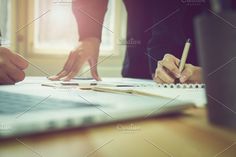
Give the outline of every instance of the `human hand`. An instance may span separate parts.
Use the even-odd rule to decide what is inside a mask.
[[[185,64],[184,70],[180,73],[178,66],[180,62],[180,60],[174,56],[170,54],[166,54],[163,59],[164,60],[158,61],[158,63],[157,68],[155,72],[154,80],[158,83],[174,83],[176,79],[179,79],[180,83],[202,83],[201,71],[202,71],[200,67],[195,66],[191,64]]]
[[[97,66],[98,58],[99,54],[100,40],[96,38],[87,38],[79,43],[79,45],[75,50],[71,51],[67,60],[61,72],[60,71],[57,75],[49,77],[50,80],[61,80],[68,81],[70,80],[77,75],[86,61],[88,61],[89,64],[92,77],[97,80],[101,80],[98,74],[97,70]]]
[[[8,49],[3,47],[0,47],[0,84],[13,84],[17,82],[21,81],[25,78],[25,74],[23,70],[27,68],[28,67],[28,63],[24,58],[19,55],[12,52]]]

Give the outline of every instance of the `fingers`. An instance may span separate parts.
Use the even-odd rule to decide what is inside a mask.
[[[91,68],[91,73],[93,77],[97,80],[100,80],[100,77],[98,76],[96,62],[97,64],[97,59],[99,54],[100,40],[96,38],[87,38],[82,41],[80,41],[78,46],[69,56],[62,71],[55,76],[49,77],[50,80],[61,80],[68,81],[70,80],[78,74],[82,67],[84,63],[90,60],[93,62],[90,62],[90,67],[94,67],[95,68]]]
[[[166,54],[163,59],[162,64],[163,68],[164,67],[177,78],[181,77],[180,76],[180,72],[178,66],[179,61],[176,57],[172,56],[174,55]]]
[[[169,74],[167,70],[165,70],[162,64],[162,61],[159,61],[158,64],[158,66],[155,73],[155,78],[157,78],[160,82],[167,83],[174,83],[175,79],[176,78],[172,78],[170,74]]]
[[[16,82],[22,81],[25,77],[25,73],[23,71],[28,65],[27,61],[20,56],[11,52],[10,50],[5,48],[1,48],[0,59],[0,72],[1,70],[0,78],[0,83],[3,84],[13,84]]]
[[[90,69],[92,77],[96,80],[99,81],[101,81],[101,79],[97,71],[97,60],[93,61],[95,60],[89,60]]]
[[[14,82],[18,82],[24,80],[25,76],[24,70],[23,72],[21,69],[20,69],[15,65],[11,63],[10,62],[5,70],[7,74]]]
[[[62,71],[57,74],[57,75],[49,77],[50,80],[58,80],[68,75],[71,70],[73,65],[75,61],[76,53],[72,51],[72,53],[71,51],[64,66]]]
[[[178,69],[179,59],[178,59],[172,55],[168,54],[166,54],[163,59],[162,61],[158,61],[157,68],[155,74],[154,80],[159,83],[173,83],[176,81],[174,80],[181,77],[180,73]]]
[[[6,84],[14,84],[16,82],[22,81],[25,77],[25,73],[15,65],[13,64],[9,61],[4,61],[6,62],[1,62],[0,65],[1,74],[0,77],[0,82]]]
[[[25,59],[21,56],[19,54],[13,53],[8,49],[6,48],[1,48],[2,52],[1,50],[2,55],[6,57],[9,61],[18,67],[19,67],[19,69],[23,70],[27,68],[28,67],[28,63],[26,59]]]
[[[10,78],[5,72],[6,71],[0,71],[0,84],[2,85],[6,85],[13,84],[16,82]]]
[[[64,77],[65,76],[70,72],[63,70],[61,71],[56,75],[48,77],[48,79],[53,81],[60,80],[60,78]]]
[[[19,69],[23,70],[27,68],[29,63],[28,62],[28,61],[23,58],[23,57],[18,54],[12,54],[12,57],[10,57],[10,61],[18,67],[19,67]]]
[[[178,68],[178,67],[180,60],[172,55],[168,54],[166,54],[163,59],[163,60],[158,62],[157,68],[155,73],[154,80],[158,83],[174,83],[176,79],[179,79],[180,83],[197,83],[202,82],[201,73],[201,68],[199,67],[194,66],[191,64],[185,64],[184,70],[183,70],[181,74]]]
[[[78,57],[77,55],[76,58],[72,67],[69,73],[63,78],[61,79],[64,81],[68,81],[70,80],[77,75],[80,70],[85,62],[88,60],[82,56],[81,55],[77,53]]]
[[[181,83],[185,83],[189,81],[190,80],[191,80],[192,75],[193,77],[194,70],[192,65],[190,64],[186,64],[184,69],[179,80],[180,80]]]
[[[73,65],[76,58],[76,52],[75,51],[71,51],[65,64],[63,68],[65,71],[70,71]]]
[[[175,65],[179,66],[180,62],[180,60],[173,55],[169,54],[165,54],[164,59],[167,59],[174,62],[175,64]]]
[[[162,80],[161,80],[158,76],[154,78],[154,81],[157,83],[162,83],[160,84],[166,83]]]

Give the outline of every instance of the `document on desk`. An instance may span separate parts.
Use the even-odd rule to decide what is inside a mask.
[[[91,89],[96,91],[112,93],[121,93],[136,94],[150,96],[155,96],[171,98],[176,98],[180,100],[188,101],[193,102],[196,106],[201,107],[203,107],[206,103],[205,91],[204,84],[156,84],[154,81],[150,80],[135,79],[117,78],[105,78],[101,80],[103,81],[89,80],[74,80],[69,82],[57,81],[48,81],[41,84],[43,86],[47,86],[51,87],[64,89],[71,88],[76,88],[80,89],[91,90]]]
[[[101,81],[91,80],[73,80],[65,82],[63,81],[51,81],[47,80],[40,85],[44,86],[58,88],[69,88],[73,87],[83,89],[91,89],[96,86],[103,87],[147,87],[154,86],[156,83],[154,81],[150,80],[130,79],[126,78],[105,78]]]
[[[194,103],[197,107],[203,107],[205,106],[207,102],[206,100],[205,89],[203,88],[161,88],[149,87],[148,89],[146,88],[139,88],[134,91],[138,94],[146,94],[155,96],[159,96],[171,98],[176,98],[179,100],[189,101]]]
[[[155,85],[157,86],[137,87],[113,87],[97,86],[92,89],[96,91],[119,93],[124,93],[142,95],[151,96],[155,96],[171,98],[175,98],[179,100],[187,101],[192,102],[198,107],[204,107],[206,104],[207,103],[205,93],[205,88],[204,88],[200,85],[197,86],[199,87],[195,87],[195,85],[191,85],[194,87],[190,87],[190,85],[186,85],[186,87],[182,89],[183,85],[179,88],[175,87],[170,87],[170,85],[165,85],[167,86],[161,85]]]

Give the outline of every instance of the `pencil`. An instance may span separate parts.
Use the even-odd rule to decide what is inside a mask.
[[[187,40],[184,47],[182,55],[180,62],[179,68],[180,74],[182,72],[186,63],[186,62],[188,55],[191,45],[191,41],[192,40],[188,39]]]

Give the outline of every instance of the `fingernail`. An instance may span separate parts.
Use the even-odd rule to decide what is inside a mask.
[[[57,78],[57,76],[48,76],[50,77],[46,77],[51,80],[56,80]]]

